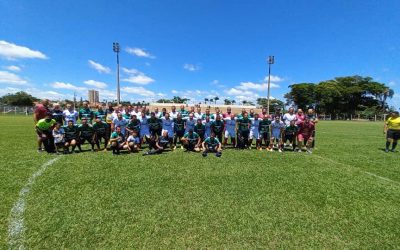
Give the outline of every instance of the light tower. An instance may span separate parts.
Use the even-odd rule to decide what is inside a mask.
[[[119,58],[120,46],[118,42],[114,42],[113,45],[113,51],[116,53],[117,57],[117,103],[119,106],[120,102],[120,85],[119,68]]]
[[[267,113],[269,116],[270,112],[270,83],[271,69],[271,65],[274,64],[274,56],[269,56],[268,59],[268,63],[269,67],[268,72],[268,89],[267,106]]]

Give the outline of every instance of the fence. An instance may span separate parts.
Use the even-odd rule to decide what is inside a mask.
[[[367,115],[359,114],[355,115],[337,114],[336,116],[326,115],[318,115],[318,118],[321,120],[341,120],[360,121],[385,121],[387,118],[388,114],[371,115]]]
[[[34,107],[26,107],[12,106],[8,106],[4,105],[0,107],[2,108],[1,109],[0,114],[3,115],[32,115],[34,110]]]

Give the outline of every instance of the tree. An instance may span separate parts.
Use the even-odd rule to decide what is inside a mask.
[[[278,99],[270,99],[270,112],[274,112],[276,108],[284,109],[284,102]],[[257,100],[256,100],[258,105],[263,107],[264,108],[268,107],[267,106],[268,100],[267,98],[257,98]]]
[[[160,99],[155,102],[160,103],[168,103],[173,102],[171,100],[167,99]]]
[[[217,95],[214,99],[215,105],[216,103],[219,99],[219,97]]]
[[[207,98],[204,99],[205,103],[206,105],[209,100],[208,98]]]
[[[21,91],[14,94],[8,94],[0,98],[0,102],[8,105],[19,106],[33,106],[33,103],[37,101],[39,101],[39,99],[34,97],[27,93],[23,91]]]
[[[232,103],[233,102],[228,99],[224,99],[224,105],[231,105]]]
[[[231,101],[232,105],[235,104],[237,103],[235,102],[237,101],[233,100]]]
[[[175,96],[170,100],[174,103],[185,103],[191,99],[183,98],[182,98],[178,96]]]
[[[311,83],[300,83],[298,84],[294,84],[289,86],[290,89],[291,87],[291,91],[283,96],[285,97],[287,101],[287,105],[291,105],[294,104],[303,109],[307,108],[309,106],[313,106],[315,103],[315,84]]]
[[[215,101],[213,99],[209,99],[210,104],[213,102]]]

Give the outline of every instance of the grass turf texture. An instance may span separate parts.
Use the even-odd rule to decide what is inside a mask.
[[[317,125],[317,148],[312,155],[289,152],[284,153],[249,150],[225,150],[221,158],[210,155],[204,159],[200,154],[178,151],[159,155],[143,157],[139,154],[123,155],[115,157],[110,153],[85,153],[63,156],[42,175],[36,181],[27,199],[25,217],[25,247],[45,249],[64,248],[223,248],[397,248],[400,244],[400,174],[399,153],[383,153],[384,139],[382,132],[382,123],[364,122],[323,122]],[[32,118],[20,117],[0,117],[1,157],[0,249],[7,248],[7,233],[10,211],[20,191],[31,175],[39,169],[41,165],[56,156],[37,153]]]

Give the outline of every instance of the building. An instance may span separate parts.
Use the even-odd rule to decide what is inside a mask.
[[[99,103],[99,91],[93,90],[89,90],[88,93],[88,99],[90,103],[90,104],[94,104]]]

